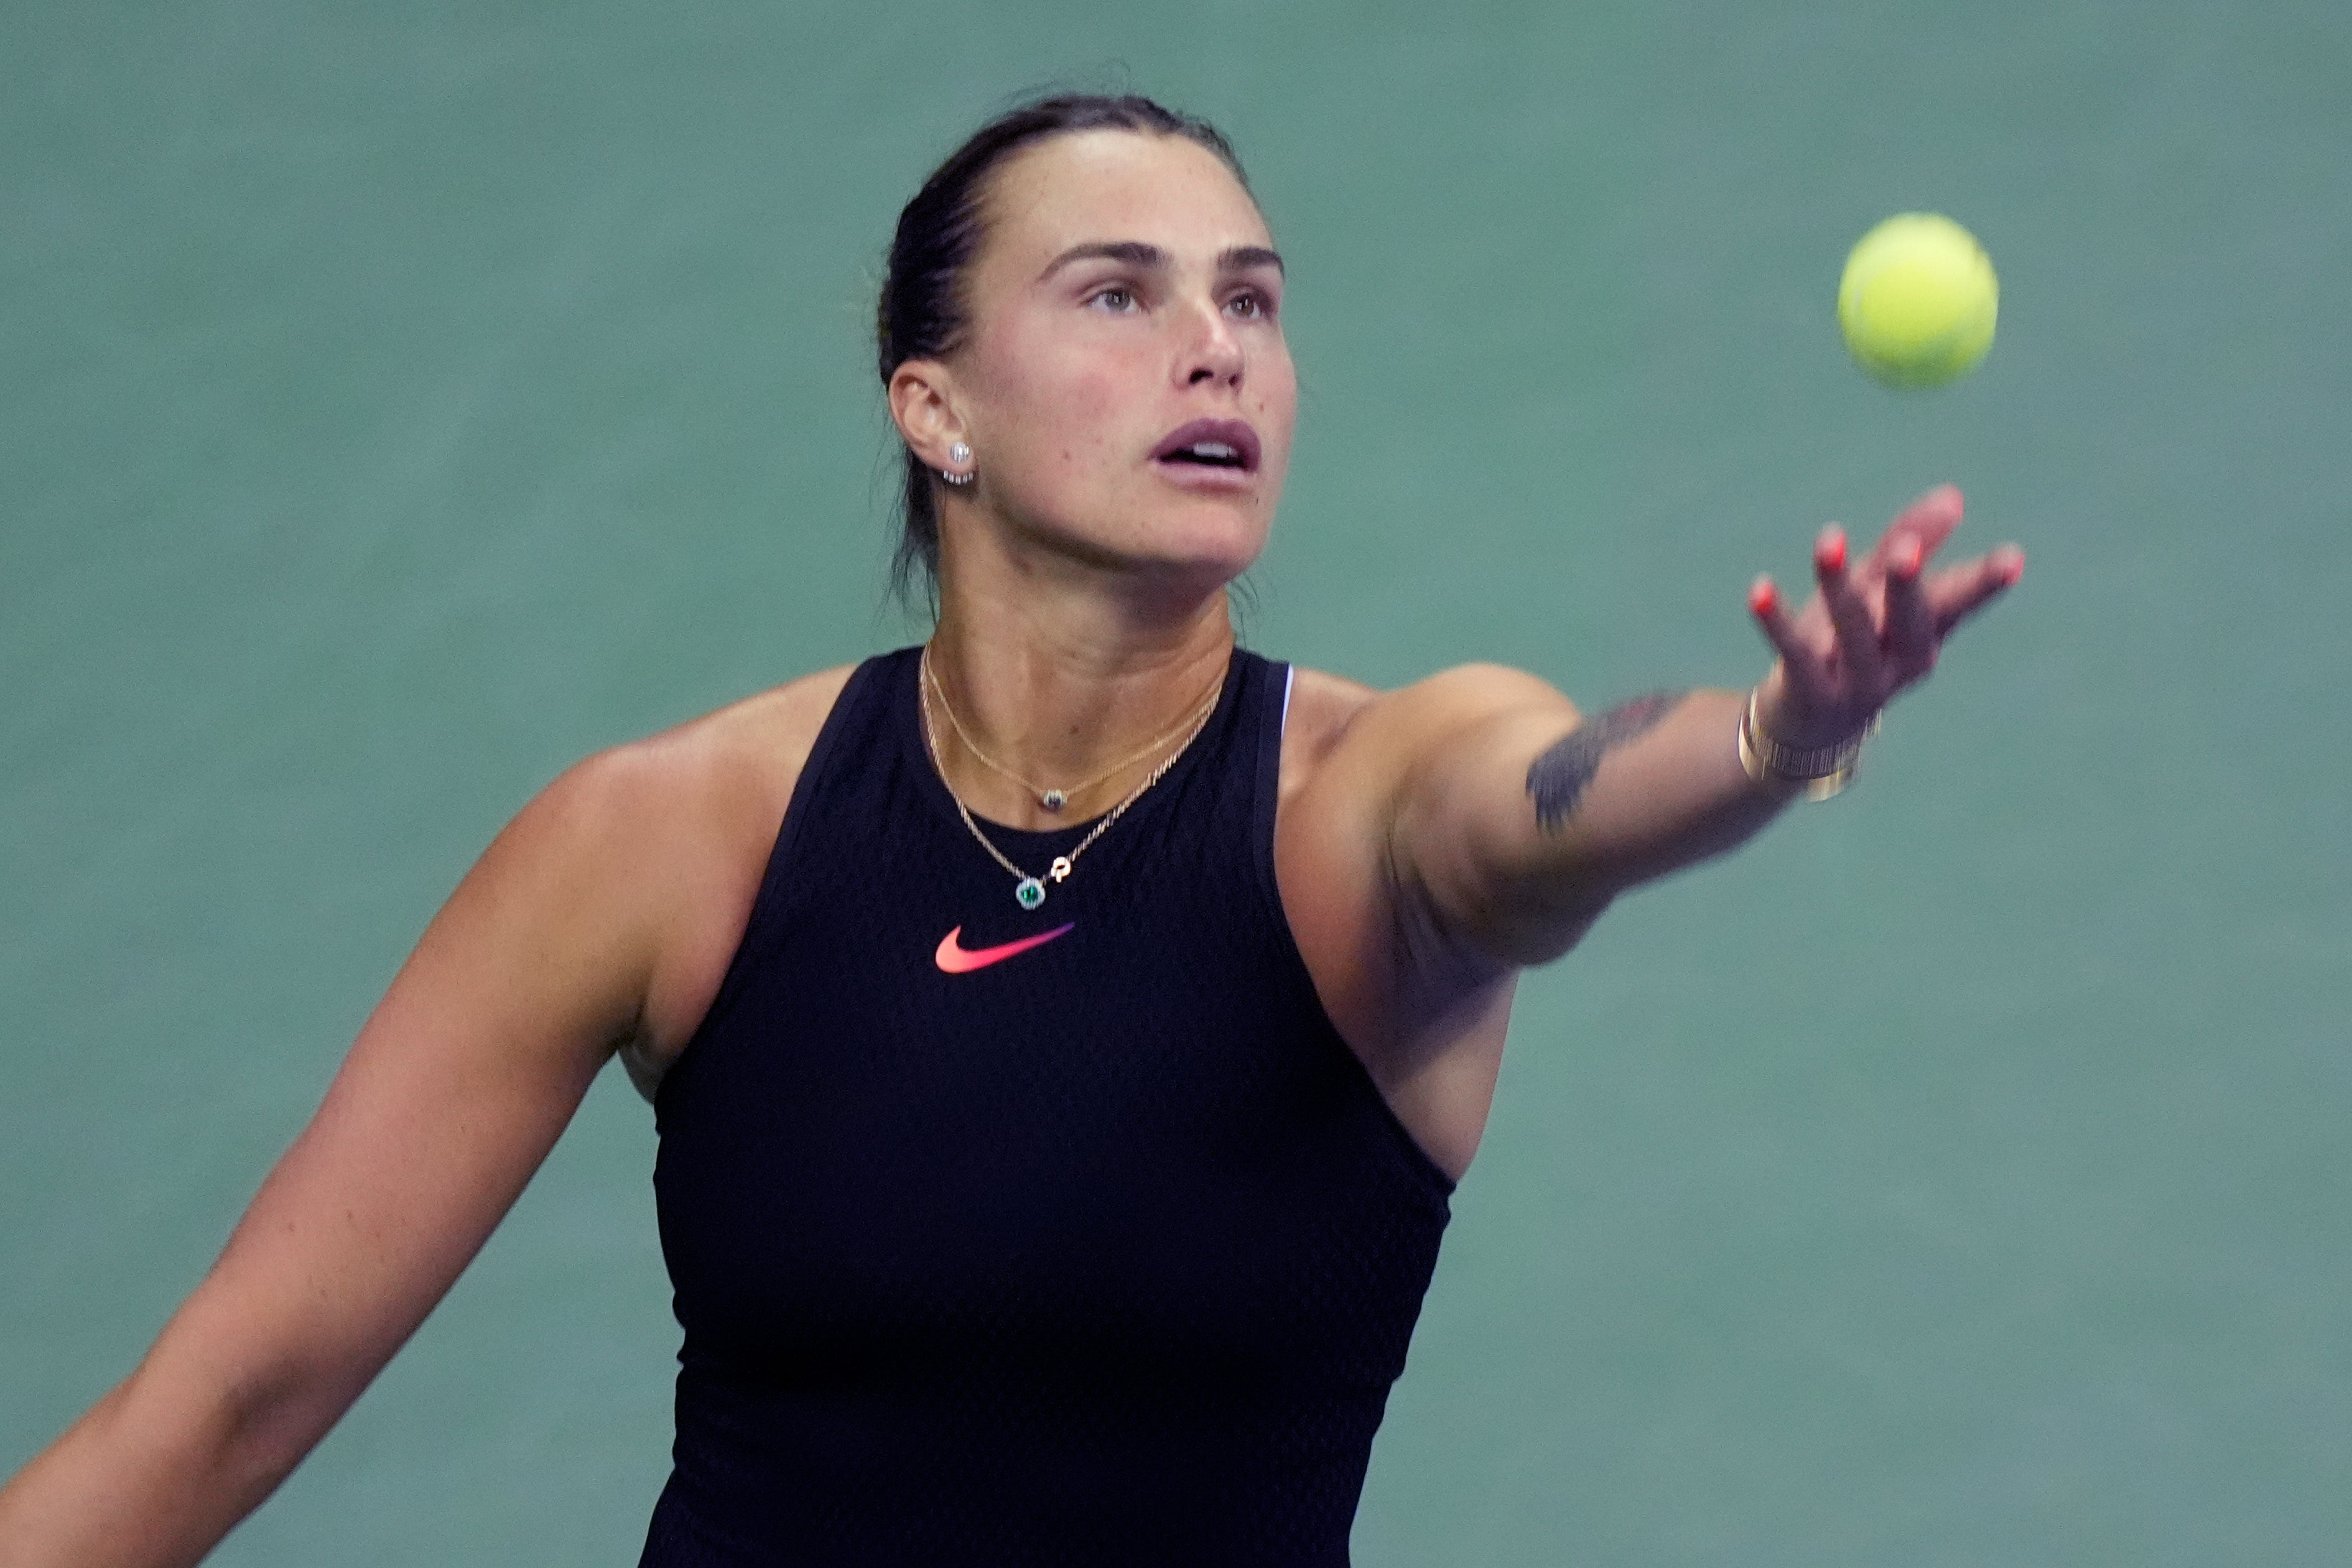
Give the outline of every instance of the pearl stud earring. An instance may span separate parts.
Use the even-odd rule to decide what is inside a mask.
[[[963,441],[956,441],[950,444],[948,456],[951,468],[942,472],[941,477],[950,485],[964,486],[971,484],[977,475],[963,466],[972,460],[971,448]]]

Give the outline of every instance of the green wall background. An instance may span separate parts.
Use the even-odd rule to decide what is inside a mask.
[[[1861,788],[1718,866],[1627,900],[1578,953],[1525,985],[1501,1097],[1377,1450],[1355,1539],[1362,1564],[2328,1563],[2352,1537],[2352,837],[2345,827],[2352,489],[2352,28],[2326,4],[1475,5],[975,4],[331,6],[310,0],[15,3],[0,22],[0,1469],[13,1469],[124,1372],[205,1267],[430,913],[499,823],[567,761],[801,672],[909,640],[881,598],[888,453],[865,329],[897,204],[979,117],[1033,84],[1125,81],[1221,120],[1239,141],[1293,269],[1290,329],[1307,387],[1294,478],[1247,631],[1261,649],[1391,685],[1471,657],[1521,664],[1591,703],[1670,683],[1745,684],[1763,667],[1739,596],[1757,569],[1794,580],[1822,520],[1871,527],[1937,479],[1969,491],[1969,543],[2024,542],[2028,579],[1894,715]],[[666,1467],[673,1329],[651,1217],[649,1113],[614,1073],[455,1294],[325,1446],[215,1559],[226,1564],[631,1563]],[[1876,217],[1927,206],[1969,224],[2002,269],[2001,338],[1980,374],[1938,395],[1887,394],[1844,361],[1830,308],[1843,250]]]

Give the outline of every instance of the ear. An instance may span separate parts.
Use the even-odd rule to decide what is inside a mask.
[[[937,471],[948,468],[947,451],[953,442],[969,439],[965,425],[956,408],[953,376],[946,365],[936,360],[909,360],[893,371],[887,390],[891,415],[906,444],[925,465]]]

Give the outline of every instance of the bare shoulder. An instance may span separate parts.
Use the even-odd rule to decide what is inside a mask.
[[[554,782],[518,820],[511,834],[538,816],[598,872],[598,893],[638,910],[646,956],[642,1009],[621,1053],[634,1078],[647,1092],[688,1040],[715,995],[750,915],[765,864],[803,768],[854,666],[840,666],[786,683],[665,731],[590,756]]]
[[[1382,695],[1373,687],[1328,673],[1298,667],[1294,672],[1284,718],[1280,782],[1280,798],[1287,804],[1339,745],[1360,712]]]
[[[829,712],[855,667],[842,666],[791,681],[661,732],[592,756],[572,771],[582,777],[573,788],[630,813],[655,807],[690,808],[675,819],[681,827],[708,826],[710,811],[724,813],[730,806],[764,804],[780,788],[787,798]]]
[[[1481,722],[1505,712],[1539,708],[1574,724],[1577,711],[1566,696],[1536,675],[1496,664],[1469,664],[1444,670],[1404,687],[1384,692],[1345,677],[1303,668],[1297,670],[1285,730],[1280,789],[1286,805],[1310,784],[1357,781],[1374,789],[1451,730]],[[1324,777],[1335,762],[1339,779]]]
[[[514,840],[510,857],[535,862],[572,858],[616,867],[662,859],[705,842],[723,841],[772,807],[779,813],[849,672],[845,667],[795,680],[664,731],[593,754],[569,768],[534,799],[500,836],[492,854]]]
[[[1301,670],[1295,680],[1286,727],[1275,848],[1277,887],[1290,931],[1328,1015],[1409,1132],[1441,1168],[1458,1179],[1477,1146],[1495,1083],[1512,992],[1509,970],[1491,963],[1463,961],[1436,938],[1404,892],[1394,853],[1397,821],[1410,786],[1433,762],[1462,749],[1481,725],[1539,721],[1571,728],[1576,712],[1566,697],[1535,676],[1496,664],[1454,667],[1389,693],[1329,674]]]

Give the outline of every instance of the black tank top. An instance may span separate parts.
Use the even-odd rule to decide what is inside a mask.
[[[706,1019],[658,1090],[656,1197],[682,1341],[673,1469],[640,1565],[1343,1564],[1372,1439],[1433,1271],[1453,1185],[1412,1140],[1323,1012],[1279,906],[1271,853],[1287,668],[1237,651],[1210,721],[1180,761],[1092,846],[1034,913],[965,828],[924,749],[913,649],[867,661],[837,698],[796,786],[740,948]],[[989,831],[1015,863],[1037,873],[1084,836],[1082,824],[1053,832]]]

